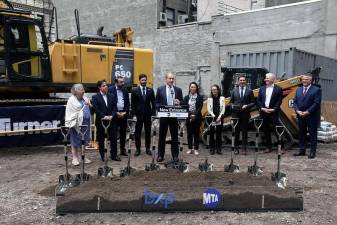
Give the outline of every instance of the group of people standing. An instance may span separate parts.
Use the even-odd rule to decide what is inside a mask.
[[[175,86],[175,75],[168,72],[165,76],[165,85],[158,88],[156,94],[153,89],[147,86],[147,77],[144,73],[139,75],[139,86],[133,89],[131,95],[131,105],[127,89],[124,86],[124,77],[116,77],[114,85],[109,87],[104,79],[97,82],[98,92],[92,98],[92,102],[84,96],[84,89],[82,84],[75,84],[72,89],[72,95],[67,102],[66,113],[66,126],[71,127],[70,137],[73,158],[72,165],[79,165],[79,156],[78,152],[81,144],[78,124],[88,125],[89,129],[85,136],[85,144],[89,143],[90,123],[90,111],[96,113],[95,125],[97,130],[97,138],[101,160],[104,161],[105,156],[104,147],[105,132],[101,120],[112,120],[108,132],[108,136],[110,143],[110,156],[112,160],[122,161],[117,152],[117,138],[119,130],[120,155],[124,156],[128,155],[125,148],[127,125],[127,118],[131,115],[137,118],[135,129],[135,143],[136,147],[135,156],[139,156],[141,152],[141,136],[143,125],[145,132],[145,151],[146,155],[152,155],[150,148],[152,116],[155,116],[159,107],[164,106],[184,105],[188,107],[188,117],[186,121],[188,148],[187,154],[199,155],[199,140],[204,98],[199,92],[199,88],[196,82],[190,82],[188,94],[184,97],[181,88]],[[282,100],[282,88],[274,83],[276,76],[269,72],[265,78],[265,85],[260,88],[257,99],[254,98],[253,92],[247,85],[246,77],[241,75],[238,79],[238,86],[232,90],[230,100],[232,112],[232,118],[236,118],[238,122],[235,132],[235,153],[239,154],[240,132],[242,135],[242,148],[243,154],[247,154],[248,124],[251,116],[250,111],[255,105],[259,108],[266,145],[266,153],[272,151],[271,133],[275,131],[275,126],[280,125],[279,117]],[[321,97],[321,89],[311,84],[312,80],[311,74],[304,74],[302,80],[303,87],[297,89],[294,101],[294,106],[298,121],[299,133],[300,151],[293,155],[298,156],[305,155],[306,138],[308,129],[310,136],[311,150],[308,158],[316,158],[317,128],[319,121],[319,113]],[[226,108],[225,99],[221,94],[220,87],[212,84],[210,96],[207,100],[207,112],[210,119],[210,137],[209,142],[210,154],[222,154],[222,131]],[[177,118],[159,118],[158,162],[164,162],[166,137],[169,128],[171,136],[171,153],[173,161],[179,161],[179,155],[178,130],[179,126]],[[90,159],[86,159],[85,163],[90,163]]]

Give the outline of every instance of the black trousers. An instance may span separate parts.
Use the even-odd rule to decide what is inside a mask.
[[[194,147],[195,150],[198,150],[199,148],[199,143],[200,127],[201,121],[200,119],[196,119],[191,121],[192,120],[188,119],[186,121],[187,133],[188,145],[189,149],[192,149]]]
[[[266,149],[271,149],[272,147],[271,135],[273,132],[277,139],[278,137],[278,136],[276,132],[276,126],[280,125],[279,120],[278,122],[278,117],[274,117],[276,116],[272,113],[271,114],[261,113],[261,118],[263,121],[262,128],[264,135],[266,143]]]
[[[244,112],[240,112],[242,113],[237,113],[234,117],[239,119],[238,123],[235,130],[235,148],[238,149],[240,137],[240,131],[242,134],[242,145],[245,150],[247,149],[248,131],[248,126],[250,117]]]
[[[302,118],[298,117],[299,137],[299,145],[300,151],[304,151],[305,153],[306,148],[307,136],[307,132],[309,132],[310,144],[311,151],[312,153],[316,153],[317,143],[317,135],[318,123],[317,119],[309,116]]]
[[[222,143],[222,133],[223,125],[221,122],[221,125],[214,126],[210,126],[210,136],[209,145],[210,149],[221,149]],[[214,140],[214,133],[216,137]]]
[[[119,133],[120,149],[121,151],[125,151],[126,136],[127,124],[127,117],[123,117],[125,118],[116,118],[111,122],[115,123],[115,129],[113,129],[113,133],[114,141],[113,145],[114,151],[118,152],[117,151],[117,132],[119,127]]]
[[[100,125],[98,125],[96,124],[97,131],[96,136],[96,138],[98,142],[99,148],[99,152],[102,160],[104,160],[105,154],[104,150],[105,148],[104,144],[105,140],[105,132],[104,128]],[[110,143],[110,157],[114,158],[115,156],[116,158],[117,154],[116,148],[113,148],[115,142],[117,143],[113,133],[114,133],[115,127],[115,126],[113,123],[113,121],[108,129],[108,136]]]
[[[160,118],[159,135],[158,152],[158,156],[164,158],[165,152],[165,144],[168,127],[170,130],[172,143],[171,144],[171,154],[173,158],[178,157],[179,153],[178,138],[178,120],[175,118]]]
[[[148,117],[140,116],[136,118],[138,119],[137,120],[135,128],[135,141],[136,149],[140,151],[141,147],[141,138],[142,128],[144,124],[145,136],[145,145],[146,149],[150,149],[151,135],[151,117],[147,116]]]

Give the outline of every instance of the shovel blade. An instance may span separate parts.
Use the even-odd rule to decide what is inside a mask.
[[[224,172],[237,173],[239,172],[239,166],[232,164],[228,165],[224,167]]]
[[[262,168],[257,166],[258,165],[252,165],[254,166],[249,166],[248,169],[248,173],[249,173],[255,176],[260,176],[264,173],[263,172]]]
[[[155,171],[160,169],[160,166],[159,165],[154,163],[149,163],[151,164],[146,164],[145,167],[145,171]]]
[[[106,167],[100,168],[98,170],[98,176],[105,177],[112,177],[113,173],[113,169],[107,166]]]

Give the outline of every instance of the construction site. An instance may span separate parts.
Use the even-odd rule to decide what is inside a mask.
[[[93,2],[86,0],[2,0],[0,6],[0,224],[223,224],[277,225],[282,224],[337,224],[337,114],[337,0],[139,0],[135,1],[105,0]]]

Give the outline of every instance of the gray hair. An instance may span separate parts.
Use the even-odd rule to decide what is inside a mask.
[[[266,77],[268,76],[274,81],[276,79],[276,75],[272,73],[268,73],[267,72]]]
[[[71,92],[74,96],[77,92],[84,91],[84,86],[80,83],[76,83],[78,84],[74,84],[71,89]]]

